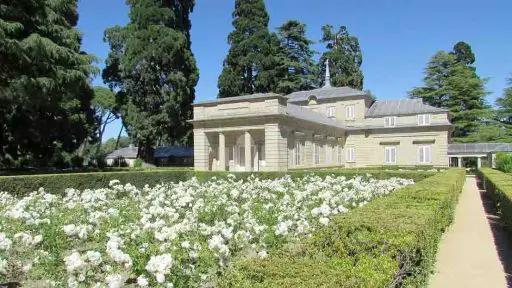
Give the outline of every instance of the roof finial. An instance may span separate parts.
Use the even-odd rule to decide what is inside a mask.
[[[327,87],[331,87],[330,76],[329,63],[329,59],[327,59],[325,63],[326,68],[325,79],[324,87],[329,88]]]

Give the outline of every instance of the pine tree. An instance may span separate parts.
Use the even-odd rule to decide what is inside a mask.
[[[310,47],[313,42],[306,37],[306,26],[298,21],[290,20],[279,27],[277,33],[279,44],[277,56],[277,87],[275,92],[284,94],[288,94],[297,91],[309,90],[314,88],[317,77],[316,67],[313,58],[314,52]]]
[[[463,42],[459,42],[454,47],[453,51],[448,52],[440,51],[435,54],[429,62],[425,70],[424,87],[415,88],[408,93],[411,98],[421,98],[424,102],[436,107],[444,108],[449,110],[452,123],[454,127],[452,134],[455,141],[465,141],[464,139],[479,130],[480,121],[488,114],[488,106],[485,101],[486,92],[485,87],[486,80],[479,77],[476,72],[476,68],[471,65],[476,60],[469,45]]]
[[[90,105],[93,93],[89,76],[96,71],[92,64],[94,57],[81,52],[81,34],[76,28],[78,19],[77,8],[77,0],[48,1],[44,0],[25,0],[23,1],[8,1],[2,4],[0,10],[0,160],[8,165],[16,161],[28,161],[31,166],[46,166],[52,161],[62,157],[61,152],[73,152],[92,134],[94,118]]]
[[[337,32],[333,32],[333,26],[329,25],[322,26],[323,36],[321,42],[326,43],[327,52],[324,52],[319,62],[321,73],[318,73],[318,77],[325,74],[325,63],[328,58],[330,64],[331,80],[332,85],[338,87],[346,86],[361,90],[363,90],[363,83],[364,77],[361,68],[362,62],[363,60],[358,38],[350,34],[345,26],[341,26]],[[323,76],[318,78],[318,82],[323,86]]]
[[[112,88],[119,90],[116,97],[121,111],[123,122],[130,137],[138,144],[140,157],[149,162],[153,162],[154,146],[161,142],[176,144],[191,143],[191,125],[185,121],[192,119],[192,106],[195,96],[195,89],[198,79],[198,72],[195,60],[190,48],[190,31],[191,25],[189,16],[195,4],[195,0],[129,0],[130,10],[130,23],[125,27],[114,27],[106,30],[105,39],[110,45],[111,49],[103,75],[105,82]]]
[[[273,49],[272,45],[273,39],[268,29],[269,17],[266,11],[265,5],[263,0],[236,0],[232,23],[235,29],[228,35],[228,42],[231,46],[224,62],[224,66],[218,82],[219,94],[219,98],[236,96],[257,93],[270,92],[275,90],[276,81],[275,76],[276,61],[272,53]]]

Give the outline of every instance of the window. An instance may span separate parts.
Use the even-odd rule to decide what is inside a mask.
[[[355,149],[353,148],[348,148],[346,149],[347,151],[347,162],[354,162],[355,160]]]
[[[396,147],[392,146],[388,147],[385,147],[385,163],[390,164],[396,163]]]
[[[318,108],[311,108],[312,111],[317,112],[318,112]]]
[[[337,148],[337,162],[338,164],[342,164],[343,158],[343,150],[341,145],[338,145]]]
[[[394,127],[396,124],[396,118],[398,117],[394,117],[394,116],[392,117],[385,117],[385,126],[388,127]]]
[[[327,144],[325,149],[326,155],[325,161],[327,164],[331,164],[333,159],[332,160],[333,152],[333,146],[331,144]]]
[[[335,118],[336,116],[336,107],[334,106],[331,106],[327,107],[327,116],[330,118]]]
[[[430,115],[428,114],[421,114],[423,115],[418,115],[418,124],[419,126],[430,125]]]
[[[316,165],[320,164],[320,153],[319,148],[320,148],[318,144],[314,143],[313,144],[313,163]]]
[[[295,166],[297,166],[301,165],[301,157],[303,142],[298,140],[295,141],[294,158],[295,162]]]
[[[347,106],[346,107],[346,112],[345,119],[348,120],[354,120],[355,118],[355,106],[353,105],[349,105]]]
[[[424,163],[422,164],[431,163],[431,146],[420,146],[419,149],[419,163]]]

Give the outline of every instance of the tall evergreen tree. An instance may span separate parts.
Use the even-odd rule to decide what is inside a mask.
[[[111,49],[103,75],[105,82],[112,88],[118,90],[117,99],[128,135],[138,144],[140,157],[149,162],[153,161],[154,146],[161,142],[178,144],[191,142],[191,126],[186,121],[192,118],[192,106],[195,96],[195,89],[198,79],[198,72],[194,56],[191,51],[190,34],[191,25],[189,16],[193,9],[196,0],[129,0],[130,10],[130,21],[126,27],[114,27],[106,30],[105,39],[110,45]]]
[[[224,66],[218,82],[219,93],[218,98],[238,96],[248,94],[268,92],[275,90],[276,61],[272,53],[272,45],[273,39],[268,29],[269,17],[266,11],[265,5],[263,0],[236,0],[232,23],[235,29],[228,35],[228,42],[231,46],[224,62]]]
[[[324,52],[319,62],[321,73],[318,73],[319,78],[319,83],[323,86],[324,77],[320,75],[325,75],[325,63],[328,58],[330,64],[331,80],[332,85],[338,87],[346,86],[361,90],[363,90],[363,83],[364,77],[361,68],[362,62],[363,60],[358,38],[350,34],[345,26],[341,26],[337,32],[333,32],[333,26],[329,25],[322,26],[323,36],[321,42],[326,43],[327,52]]]
[[[470,46],[463,42],[459,42],[454,46],[454,50],[450,52],[438,51],[429,62],[425,70],[424,87],[415,88],[408,93],[411,98],[421,98],[424,102],[436,107],[445,108],[449,110],[454,129],[452,135],[456,141],[461,141],[477,131],[481,121],[488,113],[488,107],[485,101],[486,92],[485,87],[486,80],[481,78],[477,75],[475,67],[470,64],[475,62],[475,58]]]
[[[23,1],[3,1],[0,7],[0,162],[10,162],[22,158],[28,159],[30,165],[43,166],[59,156],[62,151],[71,152],[81,145],[92,132],[93,126],[93,112],[90,105],[93,92],[90,83],[90,75],[96,71],[92,64],[94,57],[81,52],[81,34],[76,28],[78,19],[77,0],[48,1],[44,0],[25,0]]]
[[[495,103],[497,107],[496,116],[497,121],[500,123],[500,127],[508,131],[509,134],[512,135],[512,77],[507,79],[508,87],[504,89],[502,97],[497,98]]]
[[[315,85],[317,74],[313,56],[315,53],[310,47],[313,42],[306,37],[306,25],[291,19],[278,28],[277,32],[279,43],[277,58],[277,83],[276,92],[284,94],[288,94],[296,91],[312,89]]]
[[[454,45],[453,49],[454,50],[449,53],[455,56],[457,62],[466,64],[467,66],[474,64],[475,60],[475,56],[470,45],[466,42],[460,41]]]

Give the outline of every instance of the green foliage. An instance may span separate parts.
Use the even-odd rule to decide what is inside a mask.
[[[130,0],[130,20],[126,27],[116,26],[105,31],[105,40],[111,48],[102,77],[112,90],[118,91],[116,97],[128,135],[137,143],[141,157],[147,162],[152,162],[154,146],[162,142],[187,144],[192,141],[192,126],[186,121],[192,118],[192,106],[195,96],[195,89],[198,79],[198,71],[195,60],[190,48],[190,21],[189,16],[195,4],[195,0],[176,1]]]
[[[100,154],[101,150],[103,135],[107,125],[111,123],[118,118],[116,102],[115,95],[112,91],[105,87],[95,86],[94,89],[94,97],[92,101],[93,109],[95,113],[96,127],[96,133],[98,138],[98,142],[96,146],[96,155]]]
[[[279,42],[279,46],[277,56],[277,86],[275,92],[283,94],[289,94],[293,92],[309,90],[313,89],[315,86],[317,72],[313,57],[315,53],[310,47],[314,42],[310,40],[306,37],[306,25],[294,20],[291,20],[278,27],[277,34]]]
[[[143,160],[139,158],[137,158],[136,160],[135,158],[134,164],[134,168],[141,168],[143,165]]]
[[[477,172],[483,184],[484,189],[490,194],[493,203],[501,215],[501,218],[508,229],[512,229],[512,175],[508,174],[489,168],[482,168]],[[510,155],[508,155],[509,166],[511,164]]]
[[[117,138],[111,137],[113,138],[110,138],[103,144],[102,149],[102,153],[105,154],[111,153],[113,151],[117,149],[128,147],[132,142],[130,138],[131,137],[123,136],[119,138],[119,142],[118,143]],[[117,142],[117,146],[116,148],[116,144]]]
[[[460,42],[455,45],[454,50],[448,53],[443,51],[437,52],[430,60],[425,70],[424,87],[415,88],[409,92],[409,97],[414,98],[420,98],[426,103],[436,107],[444,108],[449,110],[453,126],[452,137],[457,141],[462,142],[473,133],[477,132],[481,121],[488,115],[488,106],[485,101],[486,92],[485,87],[486,80],[481,78],[477,75],[475,67],[469,66],[475,61],[475,57],[469,45],[463,42]]]
[[[235,29],[228,35],[228,41],[230,48],[227,56],[224,62],[223,70],[218,80],[219,98],[230,97],[256,93],[263,93],[275,90],[275,72],[276,60],[272,54],[272,42],[274,41],[268,29],[269,17],[266,11],[265,5],[263,0],[236,0],[232,23]]]
[[[97,72],[91,64],[96,58],[81,51],[81,34],[76,28],[78,18],[76,1],[24,0],[26,1],[2,1],[0,11],[0,161],[6,166],[11,166],[15,163],[27,163],[33,166],[47,166],[56,153],[62,151],[71,152],[78,148],[93,133],[93,112],[90,106],[93,93],[90,83],[90,75]]]
[[[163,169],[159,168],[152,170],[129,169],[121,172],[103,172],[81,173],[58,174],[11,176],[0,176],[0,191],[8,191],[19,196],[25,195],[42,187],[48,192],[56,194],[63,194],[66,188],[85,189],[98,189],[107,186],[111,180],[115,179],[120,180],[122,184],[129,183],[141,189],[145,185],[155,185],[164,182],[171,182],[184,181],[193,177],[197,177],[200,181],[204,181],[214,177],[226,177],[231,173],[225,172],[199,172],[188,169],[181,168],[177,169]],[[302,177],[312,173],[324,177],[328,175],[342,175],[349,177],[371,173],[375,179],[388,179],[392,177],[400,177],[410,179],[417,181],[430,177],[433,173],[410,171],[379,171],[351,170],[343,170],[341,171],[314,171],[280,172],[265,172],[257,173],[257,176],[262,179],[272,179],[286,175],[290,175],[293,177]],[[246,178],[254,174],[249,172],[233,174],[239,179]]]
[[[315,233],[311,239],[306,239],[293,247],[271,252],[272,257],[265,259],[241,258],[227,271],[226,275],[217,280],[218,287],[394,287],[398,286],[417,287],[426,285],[435,260],[438,245],[443,231],[452,221],[455,207],[465,179],[465,172],[461,169],[452,169],[426,179],[412,186],[407,187],[387,197],[377,199],[360,208],[338,216],[327,226]]]
[[[363,60],[362,54],[358,38],[350,34],[345,26],[341,26],[337,32],[333,32],[333,26],[329,25],[322,26],[323,36],[321,42],[326,44],[327,52],[324,52],[320,59],[320,68],[321,72],[317,76],[320,82],[323,86],[324,77],[326,68],[325,63],[328,58],[330,64],[331,80],[332,85],[336,87],[346,86],[361,90],[363,90],[363,83],[364,77],[361,68]]]
[[[501,171],[507,173],[512,173],[512,155],[511,153],[501,152],[496,155],[496,168]]]

